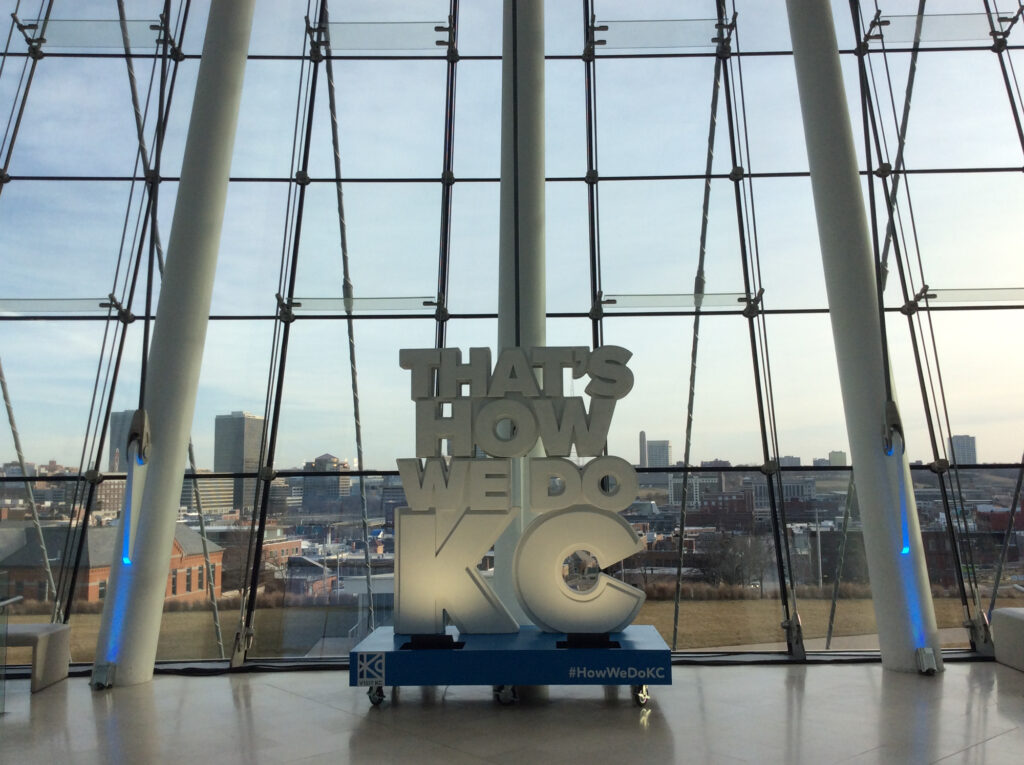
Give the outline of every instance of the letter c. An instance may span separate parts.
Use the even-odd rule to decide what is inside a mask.
[[[597,583],[585,592],[574,591],[563,581],[562,570],[564,560],[576,550],[588,550],[602,567],[607,567],[641,550],[641,545],[633,528],[616,513],[584,505],[576,505],[565,509],[548,512],[536,519],[523,534],[517,546],[514,563],[516,593],[522,607],[533,623],[546,632],[561,633],[604,633],[620,631],[631,623],[645,600],[643,592],[605,574],[599,575]]]

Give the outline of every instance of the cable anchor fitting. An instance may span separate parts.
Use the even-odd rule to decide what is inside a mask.
[[[134,314],[118,300],[114,293],[109,293],[107,302],[101,302],[99,305],[100,308],[114,309],[117,315],[117,319],[125,325],[133,323],[136,318]]]
[[[741,166],[734,166],[731,170],[728,176],[729,179],[734,182],[739,182],[743,180],[745,176],[745,169]]]
[[[900,312],[909,317],[916,313],[920,308],[920,304],[922,300],[934,299],[936,297],[935,293],[929,291],[928,285],[925,283],[915,296],[900,308]]]
[[[43,37],[35,37],[28,32],[35,32],[38,28],[38,23],[23,23],[13,11],[10,16],[19,30],[22,34],[28,47],[28,54],[31,59],[36,60],[41,60],[45,55],[42,51],[41,47],[47,40]]]
[[[258,479],[264,482],[271,482],[277,478],[277,473],[270,465],[263,465],[258,472]]]
[[[322,23],[316,26],[312,25],[308,16],[305,17],[306,30],[310,45],[309,59],[314,63],[318,63],[322,61],[324,57],[323,48],[323,39],[317,36],[323,34],[324,26]]]
[[[764,292],[764,288],[760,288],[754,297],[748,297],[738,298],[738,302],[744,302],[745,306],[742,311],[742,315],[749,319],[753,319],[757,317],[760,312],[760,307]]]
[[[440,323],[444,323],[448,321],[450,317],[450,314],[445,305],[442,297],[440,297],[436,300],[427,300],[423,301],[423,305],[429,307],[435,307],[434,316],[435,320]]]
[[[81,477],[88,483],[92,485],[97,486],[103,482],[105,478],[104,474],[97,470],[93,469],[83,473]]]
[[[296,171],[294,178],[296,184],[302,187],[309,185],[311,179],[307,171],[301,169]]]
[[[11,180],[11,177],[5,169],[0,169],[0,185],[8,184]]]
[[[890,26],[890,20],[881,18],[881,10],[877,10],[875,15],[870,23],[868,28],[862,41],[855,50],[855,54],[859,57],[862,57],[869,52],[869,41],[874,40],[884,41],[882,27]]]
[[[296,317],[294,311],[295,308],[301,307],[301,302],[297,302],[293,300],[287,300],[278,293],[275,296],[278,306],[277,318],[284,324],[289,324],[295,321]]]
[[[159,23],[150,25],[150,30],[159,32],[156,41],[158,46],[167,44],[170,59],[178,63],[185,59],[185,55],[171,33],[167,24],[167,20],[164,13],[159,14]]]

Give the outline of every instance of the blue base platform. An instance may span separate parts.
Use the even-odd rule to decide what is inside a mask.
[[[532,626],[523,626],[518,633],[460,635],[453,626],[446,632],[464,645],[460,648],[401,648],[412,640],[408,635],[396,635],[392,627],[377,628],[350,652],[350,686],[520,685],[671,685],[671,655],[668,646],[652,625],[632,625],[607,637],[619,647],[558,647],[557,643],[566,641],[566,635],[544,632]]]

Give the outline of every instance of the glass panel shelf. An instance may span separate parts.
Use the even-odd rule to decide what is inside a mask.
[[[624,294],[622,295],[606,295],[603,303],[606,308],[647,309],[692,309],[696,307],[695,294]],[[731,308],[740,309],[746,304],[746,296],[740,293],[708,293],[703,296],[701,308]]]
[[[43,313],[79,313],[102,314],[106,313],[108,309],[100,305],[109,302],[108,298],[32,299],[19,299],[0,298],[0,315],[29,315]]]
[[[378,297],[356,298],[351,299],[353,312],[385,312],[392,311],[433,313],[436,309],[435,305],[436,299],[429,296],[422,297]],[[346,312],[345,299],[340,297],[316,297],[312,298],[296,298],[293,305],[295,314],[312,313]]]
[[[29,32],[35,37],[43,36],[44,40],[43,47],[47,50],[54,48],[109,48],[124,49],[120,20],[55,20],[51,19],[42,31],[40,21],[30,22],[36,25],[36,29]],[[157,20],[127,20],[126,25],[131,47],[151,49],[155,47],[160,33]]]
[[[1010,302],[1024,302],[1024,288],[980,288],[976,289],[929,289],[927,294],[929,302],[954,303]]]
[[[923,17],[920,41],[925,42],[948,42],[991,41],[991,29],[987,15],[983,13],[967,13],[963,14],[927,14]],[[889,22],[881,28],[883,39],[886,43],[912,43],[915,38],[918,16],[913,14],[905,15],[882,16],[882,22]],[[1002,25],[997,21],[997,29],[1002,31]]]
[[[437,50],[442,53],[447,45],[447,32],[435,30],[436,28],[446,26],[446,22],[336,22],[328,24],[332,51]]]
[[[676,48],[715,47],[714,39],[717,35],[716,19],[669,20],[636,20],[602,21],[597,22],[597,27],[608,26],[607,31],[595,31],[595,41],[601,49]]]

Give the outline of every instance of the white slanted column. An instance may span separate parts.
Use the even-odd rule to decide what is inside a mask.
[[[154,328],[145,387],[145,403],[151,434],[149,457],[139,506],[124,514],[135,529],[118,535],[98,640],[92,680],[94,687],[130,685],[152,680],[181,489],[206,333],[254,7],[254,0],[212,0],[202,54]]]
[[[786,0],[824,271],[850,446],[883,665],[898,671],[931,671],[942,669],[940,649],[910,474],[895,402],[888,400],[874,261],[829,0]]]
[[[505,0],[503,22],[501,165],[499,251],[499,295],[498,340],[499,351],[512,347],[530,348],[545,345],[545,216],[544,27],[543,0]],[[513,568],[514,548],[531,516],[529,509],[529,492],[524,489],[526,459],[514,461],[514,483],[522,500],[522,512],[495,544],[494,589],[522,624],[530,623],[515,597]]]

